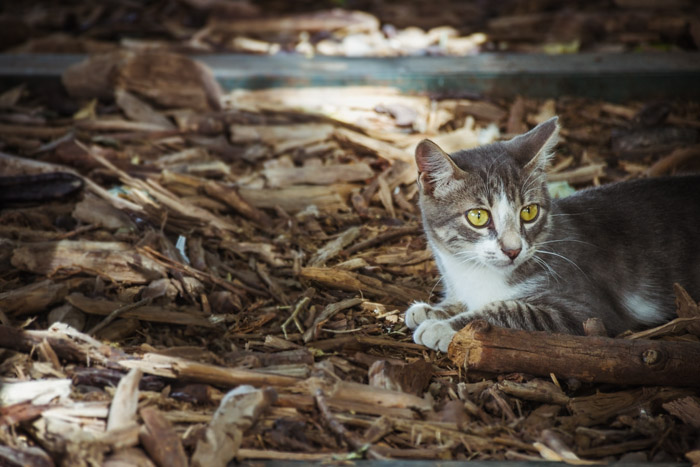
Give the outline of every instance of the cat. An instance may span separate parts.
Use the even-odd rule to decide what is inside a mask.
[[[696,300],[700,295],[700,175],[633,180],[582,190],[564,199],[551,199],[547,187],[546,168],[558,138],[559,124],[555,117],[510,140],[448,154],[427,139],[416,147],[420,206],[425,233],[442,278],[445,298],[438,304],[414,303],[405,313],[405,324],[414,332],[414,342],[445,352],[454,334],[472,320],[481,319],[502,327],[583,335],[583,322],[590,317],[600,318],[610,335],[660,324],[674,316],[673,282],[679,282]]]

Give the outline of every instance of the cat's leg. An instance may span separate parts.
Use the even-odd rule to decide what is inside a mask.
[[[453,336],[471,321],[482,319],[496,326],[528,330],[534,330],[576,334],[582,334],[582,325],[566,319],[566,315],[549,306],[533,304],[517,300],[492,302],[477,310],[460,313],[446,320],[428,319],[422,322],[414,332],[414,341],[433,349],[446,352]]]
[[[409,307],[405,314],[405,322],[409,329],[415,329],[423,322],[427,320],[446,320],[466,311],[466,306],[461,303],[444,300],[438,304],[433,305],[423,302],[416,302]]]
[[[570,314],[564,313],[557,308],[547,304],[537,304],[519,300],[494,301],[467,315],[457,315],[450,319],[450,323],[455,330],[460,330],[473,320],[482,319],[495,326],[533,331],[543,331],[572,334],[583,334],[583,326],[581,322],[577,322]]]

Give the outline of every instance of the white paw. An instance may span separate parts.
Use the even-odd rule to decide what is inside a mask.
[[[420,324],[413,334],[414,342],[424,345],[429,348],[443,352],[447,352],[449,344],[456,333],[452,328],[450,322],[446,320],[438,320],[428,319]]]
[[[432,310],[432,306],[424,302],[415,302],[406,311],[404,320],[409,329],[413,330],[417,328],[421,323],[433,317],[429,314]]]

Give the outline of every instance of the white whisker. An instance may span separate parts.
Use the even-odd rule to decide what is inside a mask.
[[[553,243],[568,242],[574,242],[583,244],[588,245],[593,247],[594,245],[588,242],[583,241],[574,239],[560,239],[558,240],[551,240],[542,242],[538,242],[534,245],[537,247],[544,245]]]
[[[577,269],[587,278],[589,278],[588,277],[584,271],[573,261],[563,255],[549,251],[541,250],[537,249],[537,253],[547,254],[558,257],[566,261],[572,265]]]

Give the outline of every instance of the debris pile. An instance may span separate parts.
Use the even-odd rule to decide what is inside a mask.
[[[14,87],[0,94],[0,173],[0,232],[0,461],[9,465],[167,464],[222,465],[230,459],[330,460],[356,458],[560,460],[577,463],[606,460],[699,461],[700,400],[696,378],[675,386],[584,378],[525,368],[498,373],[451,352],[452,359],[413,343],[402,314],[410,301],[434,299],[440,292],[437,273],[420,226],[412,151],[426,136],[450,151],[513,136],[556,114],[561,116],[562,139],[549,174],[553,191],[561,196],[588,185],[699,169],[700,107],[697,102],[630,102],[625,105],[571,98],[544,100],[442,99],[403,95],[389,88],[291,89],[221,93],[201,66],[187,57],[135,52],[96,56],[63,75],[66,94],[51,88]],[[636,338],[630,345],[699,347],[697,299],[678,289],[678,320]]]

